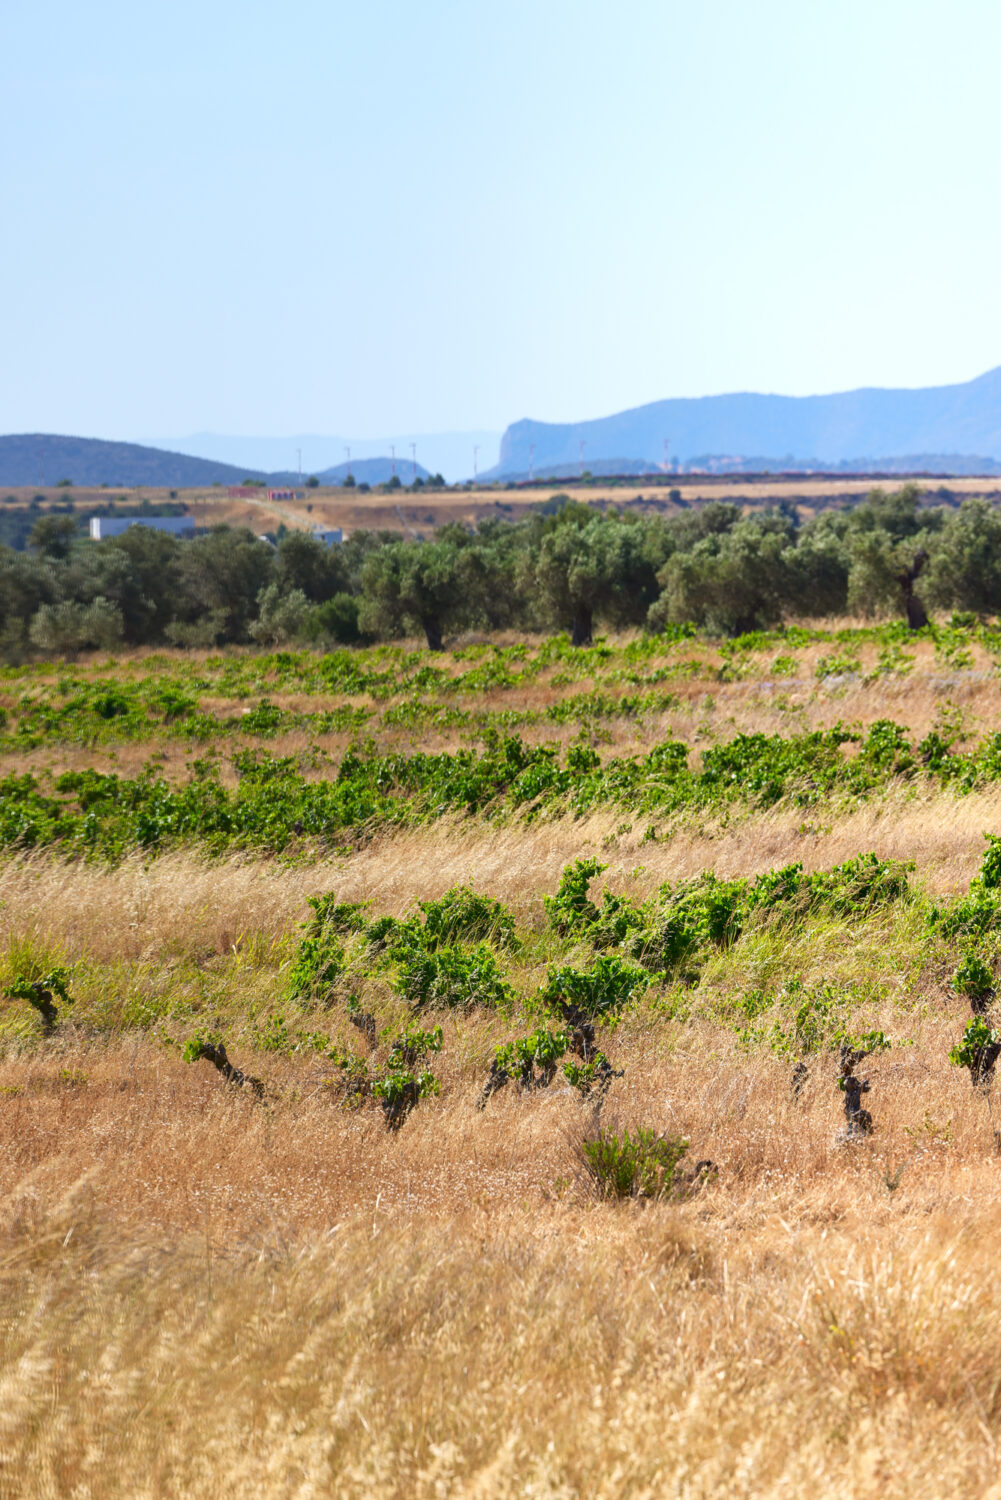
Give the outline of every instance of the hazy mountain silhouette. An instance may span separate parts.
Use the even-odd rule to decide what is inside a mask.
[[[178,488],[203,487],[215,484],[237,485],[246,477],[283,485],[297,483],[298,476],[288,471],[268,472],[136,444],[48,434],[0,435],[0,485],[50,487],[67,478],[77,486],[140,486]],[[320,472],[317,477],[327,484],[339,484],[350,470],[358,483],[378,484],[390,479],[394,462],[389,456],[356,460]],[[396,457],[395,470],[405,485],[412,483],[413,462]],[[418,463],[417,476],[426,481],[428,471]]]
[[[499,464],[486,478],[547,468],[581,463],[580,443],[584,441],[583,468],[594,470],[598,461],[617,457],[662,464],[666,438],[670,458],[686,463],[698,456],[768,455],[770,462],[813,459],[825,464],[860,463],[877,468],[902,455],[976,455],[1001,460],[1001,367],[963,384],[920,389],[863,389],[825,396],[791,397],[747,393],[660,401],[601,419],[559,425],[526,419],[510,425],[502,438]]]
[[[319,472],[316,477],[324,484],[340,485],[350,472],[357,483],[379,484],[389,481],[394,471],[405,487],[413,483],[414,465],[410,459],[404,460],[398,457],[394,461],[389,457],[375,457],[345,462]],[[416,467],[417,476],[424,482],[430,477],[428,471],[418,463]]]
[[[269,475],[256,471],[135,444],[48,434],[0,435],[0,485],[17,486],[24,485],[51,486],[67,478],[80,487],[101,485],[187,487],[238,483],[245,477],[290,481],[291,475]]]

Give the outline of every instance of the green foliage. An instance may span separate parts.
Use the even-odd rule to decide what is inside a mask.
[[[562,1071],[570,1085],[574,1088],[585,1098],[590,1095],[596,1084],[611,1072],[611,1066],[605,1054],[599,1051],[588,1062],[578,1063],[572,1060],[564,1064]]]
[[[396,990],[414,1010],[442,1007],[467,1010],[480,1005],[491,1009],[507,1007],[512,997],[510,988],[499,968],[492,948],[485,941],[472,946],[446,944],[430,950],[422,948],[413,951],[401,962],[395,986]]]
[[[951,1064],[968,1068],[973,1076],[980,1072],[985,1055],[989,1049],[998,1045],[1001,1039],[982,1017],[976,1016],[967,1023],[961,1041],[951,1049],[948,1055]]]
[[[697,950],[708,946],[725,948],[739,936],[743,922],[742,900],[746,886],[744,881],[721,881],[712,872],[706,872],[673,888],[662,885],[657,903],[649,909],[650,923],[630,938],[629,951],[647,966],[657,969],[667,969],[682,962]]]
[[[389,1072],[382,1078],[374,1081],[371,1090],[373,1097],[381,1101],[388,1121],[392,1127],[401,1114],[405,1114],[420,1099],[436,1096],[440,1091],[440,1084],[431,1071],[425,1070],[417,1074],[402,1069]]]
[[[514,919],[501,903],[465,887],[453,887],[437,900],[421,901],[418,905],[425,918],[421,941],[428,950],[459,942],[474,942],[489,939],[496,947],[511,947],[514,942]]]
[[[1001,885],[1001,838],[989,834],[984,836],[988,843],[981,860],[979,879],[980,885],[986,890],[997,890]]]
[[[658,1135],[651,1129],[638,1128],[632,1135],[628,1130],[619,1135],[611,1131],[602,1131],[581,1143],[583,1163],[598,1190],[604,1195],[621,1199],[632,1197],[654,1198],[670,1196],[676,1187],[677,1168],[688,1149],[689,1141],[683,1137]]]
[[[969,953],[962,960],[952,977],[952,984],[957,993],[965,996],[977,1007],[985,1003],[993,992],[995,980],[991,970],[981,957],[975,953]]]
[[[394,1041],[390,1051],[387,1066],[392,1070],[414,1067],[430,1053],[437,1053],[441,1051],[443,1043],[443,1028],[439,1025],[429,1030],[413,1027],[406,1028]]]
[[[570,1047],[570,1035],[564,1030],[553,1032],[543,1028],[496,1048],[494,1062],[495,1075],[502,1072],[518,1080],[523,1087],[545,1086],[552,1081],[558,1063]],[[539,1077],[535,1075],[535,1068],[539,1068]]]
[[[914,867],[913,862],[880,859],[873,853],[856,856],[826,872],[818,872],[808,877],[806,883],[812,906],[824,906],[841,916],[863,915],[877,906],[902,900],[909,895],[908,874]]]
[[[356,930],[357,905],[337,903],[332,893],[307,899],[313,913],[301,929],[303,934],[290,973],[287,993],[290,1000],[301,1000],[311,998],[325,999],[343,971],[345,953],[337,934],[344,930]]]
[[[1001,928],[1001,838],[986,834],[987,846],[982,857],[979,874],[972,879],[967,895],[943,906],[933,906],[929,913],[929,925],[948,938],[960,936],[976,937]]]
[[[576,933],[593,925],[598,918],[598,910],[588,896],[589,883],[608,867],[594,858],[576,860],[573,864],[564,868],[555,897],[543,897],[544,907],[550,927],[561,935]]]
[[[858,1012],[864,999],[856,985],[824,982],[807,985],[801,978],[793,978],[775,994],[760,989],[751,991],[733,1005],[722,1005],[717,1008],[724,1015],[731,1014],[739,1045],[746,1048],[764,1046],[779,1056],[796,1058],[822,1051],[835,1051],[843,1046],[867,1054],[887,1050],[892,1044],[883,1031],[874,1029],[862,1032],[855,1029]]]
[[[3,992],[5,998],[26,1000],[38,1014],[45,1032],[51,1032],[58,1023],[59,1016],[54,1000],[55,996],[65,1005],[71,1005],[73,1000],[68,987],[70,969],[58,965],[44,973],[36,974],[19,972]]]
[[[201,1060],[206,1050],[218,1046],[221,1040],[218,1033],[211,1031],[207,1032],[199,1030],[192,1034],[186,1041],[182,1050],[182,1060],[187,1064],[192,1064]]]
[[[582,970],[569,965],[552,966],[548,969],[546,981],[539,988],[537,999],[544,1006],[572,1005],[591,1018],[615,1015],[625,1006],[645,992],[650,982],[650,976],[644,969],[616,954],[600,954],[588,968]]]

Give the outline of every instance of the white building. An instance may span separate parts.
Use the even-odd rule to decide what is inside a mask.
[[[112,517],[91,517],[90,522],[90,538],[96,541],[123,534],[130,526],[139,526],[166,532],[184,538],[194,537],[195,526],[194,519],[190,516],[114,516]]]
[[[341,544],[343,540],[343,532],[342,528],[331,528],[327,529],[318,527],[314,531],[313,535],[319,541],[325,543],[327,546]]]

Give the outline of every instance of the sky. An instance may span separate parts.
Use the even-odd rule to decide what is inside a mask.
[[[0,185],[0,432],[46,431],[131,440],[158,433],[327,434],[358,440],[394,433],[498,432],[515,419],[583,420],[666,397],[751,390],[806,394],[871,385],[919,386],[963,381],[1001,363],[998,57],[1001,53],[1001,6],[986,0],[568,0],[270,1],[5,0],[0,5]]]

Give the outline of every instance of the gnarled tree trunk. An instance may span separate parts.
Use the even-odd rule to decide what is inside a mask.
[[[922,550],[917,553],[910,567],[903,570],[898,574],[898,581],[902,589],[909,630],[917,630],[929,625],[928,616],[922,601],[914,591],[914,585],[928,559],[928,553]]]
[[[571,645],[575,647],[590,645],[592,641],[593,615],[590,607],[583,604],[577,604],[574,608],[572,619],[571,640]]]

